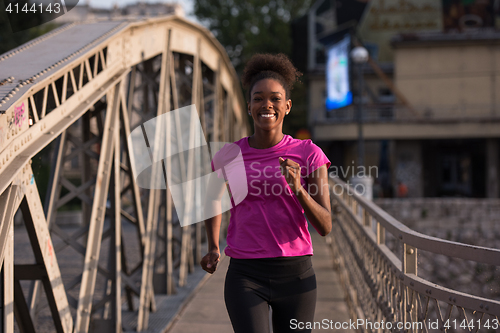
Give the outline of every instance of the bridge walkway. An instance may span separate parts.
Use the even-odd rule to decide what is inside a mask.
[[[165,332],[172,333],[203,333],[208,332],[229,333],[233,332],[225,306],[223,295],[223,288],[225,276],[229,262],[229,257],[224,257],[221,261],[216,272],[212,275],[207,274],[185,303],[176,316],[168,325]],[[318,288],[318,294],[315,317],[315,322],[320,322],[325,319],[335,322],[349,322],[348,308],[344,300],[344,292],[341,286],[337,272],[333,268],[333,256],[326,239],[311,231],[314,247],[313,265],[316,273]],[[322,332],[339,331],[334,329],[317,329],[312,332]],[[348,333],[353,331],[347,330],[341,330]]]

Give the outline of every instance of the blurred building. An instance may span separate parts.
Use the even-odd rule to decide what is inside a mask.
[[[118,7],[118,1],[113,8],[109,9],[98,8],[92,7],[89,1],[84,2],[80,1],[77,6],[72,7],[67,13],[58,17],[55,21],[57,23],[68,23],[77,21],[98,20],[106,20],[114,18],[120,18],[128,16],[132,16],[136,17],[140,16],[145,17],[152,17],[166,15],[173,15],[184,16],[184,11],[181,5],[176,3],[159,3],[140,2],[122,7]]]
[[[396,196],[398,183],[405,184],[409,197],[460,196],[469,197],[500,197],[500,21],[500,0],[318,0],[307,15],[294,22],[295,62],[307,75],[309,90],[309,124],[313,138],[327,153],[340,177],[349,179],[357,165],[357,142],[358,134],[356,103],[361,100],[363,112],[363,130],[365,141],[365,171],[370,167],[383,196]],[[361,42],[369,51],[371,58],[362,68],[364,87],[360,100],[356,76],[352,74],[353,64],[349,63],[353,104],[329,110],[326,104],[327,89],[326,78],[328,51],[347,35],[351,37],[351,46]]]

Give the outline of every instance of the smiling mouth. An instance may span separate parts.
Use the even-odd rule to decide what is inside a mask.
[[[270,118],[275,117],[275,114],[260,114],[260,117],[266,118]]]

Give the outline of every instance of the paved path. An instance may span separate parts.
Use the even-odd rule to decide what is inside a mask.
[[[233,332],[223,299],[223,287],[226,270],[230,259],[226,256],[221,261],[215,274],[206,276],[197,288],[169,326],[168,333],[204,333],[208,332],[229,333]],[[318,296],[315,317],[315,322],[321,322],[325,319],[329,322],[349,322],[347,306],[344,301],[344,293],[340,285],[337,273],[333,269],[333,259],[325,239],[313,232],[314,249],[313,264],[316,274],[318,286]],[[314,332],[351,332],[353,331],[320,328],[312,331]]]

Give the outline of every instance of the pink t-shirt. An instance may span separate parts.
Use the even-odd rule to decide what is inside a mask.
[[[307,190],[305,177],[323,165],[330,166],[330,162],[321,149],[309,140],[302,140],[294,139],[286,134],[283,139],[275,146],[265,149],[256,149],[249,146],[248,136],[234,143],[241,151],[243,162],[238,168],[244,166],[246,174],[247,195],[237,200],[237,204],[232,203],[230,223],[228,229],[226,255],[234,258],[243,259],[313,255],[312,244],[304,212],[298,200],[291,191],[284,177],[280,171],[279,157],[297,162],[301,166],[302,186]],[[222,177],[220,170],[224,169],[229,180],[229,189],[233,194],[233,199],[238,196],[239,189],[231,189],[231,168],[225,168],[224,147],[215,156],[212,162],[212,170],[219,170],[218,174]],[[232,148],[231,157],[236,154]]]

